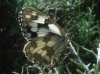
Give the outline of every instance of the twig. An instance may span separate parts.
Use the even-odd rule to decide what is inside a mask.
[[[77,58],[79,62],[80,62],[84,69],[88,71],[89,72],[88,66],[84,64],[84,63],[78,55],[76,51],[75,50],[75,49],[69,39],[69,44],[72,49],[73,52]]]

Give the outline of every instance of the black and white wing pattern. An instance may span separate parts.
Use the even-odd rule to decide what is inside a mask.
[[[24,36],[27,40],[28,41],[25,45],[23,50],[25,54],[28,59],[29,60],[33,61],[38,64],[42,64],[40,65],[50,62],[50,60],[55,59],[56,59],[56,58],[59,53],[65,46],[65,35],[63,31],[59,25],[51,19],[42,13],[33,8],[29,7],[28,8],[24,8],[20,11],[18,16],[19,20],[19,24],[21,28],[21,30]]]

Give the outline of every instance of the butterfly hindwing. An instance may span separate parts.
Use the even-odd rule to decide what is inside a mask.
[[[59,53],[57,52],[61,51],[61,49],[65,46],[63,42],[64,42],[64,39],[62,39],[58,36],[52,35],[54,36],[51,36],[41,37],[35,40],[36,41],[31,41],[26,44],[24,48],[24,53],[25,51],[26,56],[28,56],[28,59],[32,61],[34,60],[35,63],[42,64],[50,62],[50,60],[55,59]]]

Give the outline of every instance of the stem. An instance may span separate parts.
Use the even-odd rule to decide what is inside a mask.
[[[88,66],[84,64],[84,63],[78,55],[76,51],[75,50],[75,49],[70,41],[69,40],[69,44],[72,49],[73,53],[74,53],[78,60],[82,65],[85,70],[89,71]]]

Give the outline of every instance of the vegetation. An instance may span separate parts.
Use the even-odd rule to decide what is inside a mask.
[[[71,52],[62,64],[59,65],[59,60],[58,63],[58,67],[51,70],[49,70],[48,74],[91,74],[99,74],[100,68],[100,63],[99,56],[98,56],[100,53],[100,19],[100,5],[100,0],[93,1],[89,0],[0,0],[0,10],[1,8],[0,15],[0,73],[3,74],[9,74],[13,73],[18,74],[16,73],[29,74],[37,74],[38,69],[40,73],[45,74],[46,74],[46,72],[43,68],[39,67],[35,68],[31,70],[30,69],[32,65],[32,63],[28,61],[24,55],[23,50],[24,45],[26,42],[21,33],[18,23],[18,13],[23,7],[27,7],[30,6],[35,8],[40,11],[49,16],[59,24],[65,31],[66,34],[67,32],[70,39],[68,39],[72,41],[68,43],[68,47],[65,48],[67,49],[66,53]],[[24,69],[23,67],[25,66],[28,65],[28,69]]]

